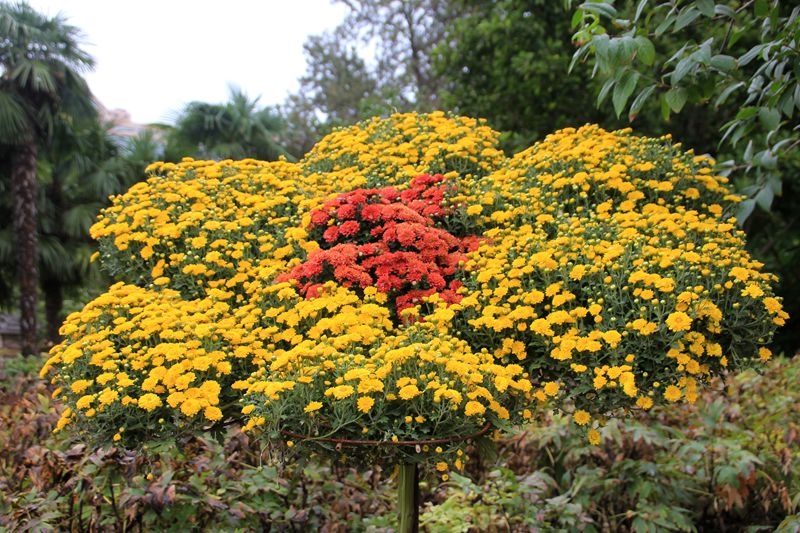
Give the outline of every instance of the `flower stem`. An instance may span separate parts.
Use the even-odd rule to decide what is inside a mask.
[[[398,482],[398,502],[399,522],[398,533],[418,533],[419,529],[419,506],[420,502],[419,487],[419,471],[416,463],[401,463]]]

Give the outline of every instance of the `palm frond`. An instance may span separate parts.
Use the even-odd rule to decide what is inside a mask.
[[[17,82],[22,89],[27,89],[37,93],[42,93],[48,95],[55,96],[57,92],[57,84],[53,75],[52,66],[39,60],[28,60],[17,63],[9,73],[11,79]]]
[[[29,115],[23,102],[15,92],[5,91],[0,86],[0,141],[9,144],[16,144],[16,141],[31,131],[32,127]]]
[[[41,235],[39,242],[39,256],[42,276],[64,280],[71,280],[77,278],[77,271],[72,256],[59,239],[53,236]]]
[[[100,210],[104,205],[100,202],[94,202],[75,205],[68,209],[63,216],[63,229],[68,236],[78,239],[88,237],[89,229],[94,222]]]

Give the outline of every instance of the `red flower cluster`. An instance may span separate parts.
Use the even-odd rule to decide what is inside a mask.
[[[309,233],[320,245],[321,249],[311,254],[306,262],[296,267],[280,280],[296,279],[300,292],[307,297],[317,296],[322,283],[333,279],[345,286],[357,289],[373,286],[389,296],[393,312],[397,313],[416,304],[424,296],[438,292],[446,302],[457,302],[460,298],[455,292],[461,284],[454,278],[460,262],[465,259],[465,253],[474,247],[475,239],[460,239],[435,225],[449,212],[442,204],[450,188],[440,175],[421,175],[413,179],[408,190],[399,191],[393,187],[374,189],[358,189],[339,196],[311,214]]]
[[[412,180],[409,189],[400,191],[393,187],[354,190],[325,203],[323,207],[311,213],[310,236],[320,244],[322,248],[329,248],[343,242],[352,242],[361,244],[372,242],[383,233],[383,227],[388,221],[415,223],[426,225],[432,225],[450,212],[442,205],[448,193],[454,189],[444,182],[442,175],[421,175]]]

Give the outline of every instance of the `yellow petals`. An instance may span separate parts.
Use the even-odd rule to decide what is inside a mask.
[[[375,402],[373,398],[367,396],[363,396],[358,398],[357,402],[357,406],[358,410],[362,413],[368,413],[373,406]]]
[[[665,321],[670,330],[675,332],[682,331],[687,331],[691,328],[692,320],[686,313],[678,311],[670,314]]]
[[[588,424],[591,420],[591,415],[587,411],[581,410],[577,410],[573,415],[573,419],[575,423],[582,426]]]
[[[723,368],[769,360],[773,331],[789,319],[773,289],[776,280],[747,253],[743,234],[729,215],[738,198],[708,160],[685,151],[667,138],[651,139],[590,125],[560,130],[509,158],[499,148],[500,135],[480,120],[440,113],[400,113],[333,130],[298,162],[185,160],[148,166],[150,176],[110,202],[91,229],[107,272],[123,272],[128,283],[116,283],[63,323],[64,342],[54,348],[43,370],[71,411],[65,411],[56,427],[103,428],[103,439],[133,444],[136,437],[202,430],[241,413],[245,431],[262,430],[268,436],[283,428],[340,439],[389,439],[401,441],[475,434],[489,421],[507,420],[510,428],[534,417],[536,407],[581,408],[570,416],[594,445],[602,442],[598,422],[609,408],[649,410],[656,404],[696,400],[700,385]],[[431,463],[440,473],[462,468],[449,444]],[[422,250],[447,266],[418,260]],[[418,183],[438,184],[417,198]],[[391,207],[386,224],[378,204]]]
[[[323,407],[323,403],[316,401],[311,401],[305,406],[304,411],[305,413],[309,413],[317,411]]]
[[[664,397],[667,401],[671,402],[675,402],[679,400],[682,396],[682,392],[680,388],[673,385],[669,385],[664,391]]]
[[[420,395],[421,391],[413,384],[403,386],[398,392],[399,397],[404,400],[410,400]]]
[[[484,414],[486,410],[485,406],[479,402],[475,401],[468,401],[464,409],[466,416],[479,416]]]
[[[355,390],[352,386],[348,385],[340,385],[329,389],[325,391],[325,396],[333,396],[334,398],[339,400],[347,398],[354,394]]]

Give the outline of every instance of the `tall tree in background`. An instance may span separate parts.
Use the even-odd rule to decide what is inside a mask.
[[[343,24],[350,34],[374,52],[374,57],[365,59],[374,61],[376,79],[393,80],[397,85],[399,94],[412,103],[414,110],[429,111],[440,107],[439,97],[442,85],[441,80],[432,67],[430,52],[444,39],[448,26],[461,15],[450,0],[337,0],[349,7],[350,11]]]
[[[106,280],[89,260],[96,247],[89,235],[89,229],[100,209],[108,204],[109,196],[124,192],[135,182],[145,177],[143,170],[150,163],[160,158],[160,146],[149,131],[132,138],[120,138],[110,135],[108,127],[95,120],[79,120],[63,117],[55,123],[51,142],[39,151],[37,166],[39,190],[38,200],[39,284],[44,300],[45,335],[50,344],[59,341],[58,331],[71,300],[77,305],[105,288]],[[9,171],[0,168],[0,306],[14,306],[12,298],[17,292],[16,273],[19,259],[13,233]],[[11,158],[0,155],[0,159],[6,168]]]
[[[352,39],[348,26],[342,25],[333,31],[309,37],[304,45],[306,61],[306,71],[300,79],[300,91],[291,96],[280,111],[287,123],[293,125],[286,133],[285,141],[290,152],[297,157],[301,156],[334,127],[349,125],[371,116],[381,116],[395,110],[407,110],[412,106],[400,92],[399,85],[394,79],[380,79],[358,52],[359,44]]]
[[[299,157],[334,127],[346,125],[374,116],[384,116],[397,111],[428,111],[442,107],[440,98],[444,80],[433,68],[432,52],[445,36],[447,27],[462,14],[450,0],[336,0],[350,8],[345,20],[333,31],[310,37],[304,45],[307,66],[305,74],[300,78],[300,92],[290,97],[280,109],[281,114],[292,127],[285,138],[291,152]]]
[[[248,157],[270,161],[289,154],[279,141],[283,128],[283,123],[277,112],[269,108],[258,108],[258,97],[252,100],[239,89],[232,87],[229,102],[222,104],[213,104],[201,102],[190,102],[177,119],[175,127],[168,133],[165,158],[175,160],[187,155],[217,160],[226,159],[240,159]]]
[[[340,28],[336,31],[309,37],[304,46],[307,63],[306,73],[300,78],[301,92],[308,100],[311,107],[326,116],[329,122],[335,125],[348,125],[358,121],[362,115],[362,110],[368,100],[377,96],[379,85],[375,77],[368,69],[363,59],[358,55],[355,45],[347,41]]]
[[[300,157],[334,127],[355,123],[373,108],[368,102],[384,101],[379,97],[378,82],[357,52],[354,44],[348,41],[340,26],[336,31],[309,37],[304,45],[306,60],[306,73],[299,79],[300,89],[298,93],[291,96],[280,110],[286,122],[293,125],[286,133],[285,142],[288,150],[296,157]]]
[[[61,115],[87,116],[96,113],[89,90],[81,73],[93,65],[93,59],[80,48],[81,35],[78,29],[67,24],[60,15],[53,18],[45,17],[23,3],[14,4],[2,3],[0,9],[0,143],[8,148],[3,152],[9,155],[10,189],[13,200],[13,222],[18,263],[18,278],[20,301],[22,352],[27,355],[37,352],[37,319],[39,242],[37,229],[38,207],[37,161],[40,146],[44,146],[51,139],[56,121],[61,119]]]

